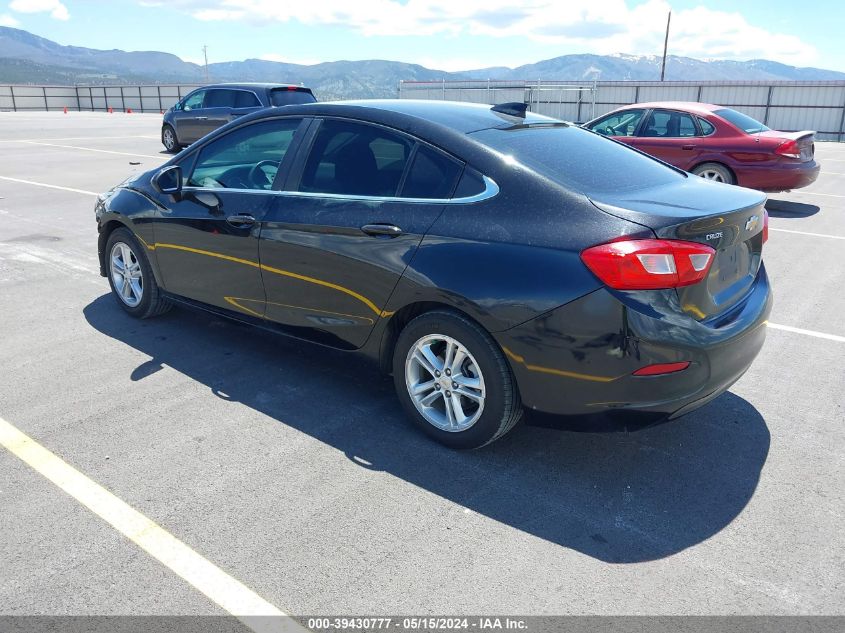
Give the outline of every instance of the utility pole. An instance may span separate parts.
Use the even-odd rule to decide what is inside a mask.
[[[209,83],[209,72],[208,68],[207,49],[207,45],[203,45],[202,49],[204,54],[205,66],[205,77],[206,83]]]
[[[665,73],[666,59],[667,55],[668,43],[669,31],[671,19],[671,11],[670,9],[668,16],[665,36],[664,43],[664,47],[661,70],[660,79],[661,82],[664,81]]]

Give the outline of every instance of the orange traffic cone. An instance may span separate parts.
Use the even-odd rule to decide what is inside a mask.
[[[66,114],[68,113],[68,110],[66,106],[63,109],[63,113]]]
[[[109,107],[108,109],[108,113],[111,114],[113,113],[113,107]]]

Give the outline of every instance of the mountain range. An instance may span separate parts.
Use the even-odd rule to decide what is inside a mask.
[[[396,97],[399,81],[467,80],[471,79],[587,81],[598,80],[659,80],[661,56],[573,54],[561,56],[514,68],[495,67],[453,72],[431,69],[415,64],[384,60],[338,61],[304,65],[254,59],[208,64],[210,81],[256,81],[302,83],[312,88],[319,99]],[[0,83],[65,84],[174,83],[205,83],[205,68],[166,52],[106,50],[62,45],[20,29],[0,26]],[[670,55],[667,59],[666,80],[711,80],[845,80],[845,73],[815,68],[802,68],[765,60],[736,61],[724,60],[706,60]]]

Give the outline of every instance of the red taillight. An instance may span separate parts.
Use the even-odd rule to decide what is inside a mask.
[[[623,290],[666,289],[691,285],[699,282],[707,276],[716,251],[708,245],[685,241],[644,239],[618,241],[591,247],[581,253],[582,262],[604,283],[611,288]]]
[[[764,208],[764,220],[762,234],[762,243],[764,244],[768,241],[769,235],[769,216],[768,212]]]
[[[690,365],[690,361],[685,361],[681,362],[648,365],[633,372],[633,375],[638,376],[650,376],[666,374],[678,372],[686,369]]]
[[[800,150],[796,140],[787,140],[782,143],[774,150],[776,154],[790,158],[794,158],[796,159],[800,158]]]

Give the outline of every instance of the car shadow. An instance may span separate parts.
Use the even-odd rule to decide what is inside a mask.
[[[790,218],[802,218],[812,216],[820,211],[820,207],[816,205],[791,201],[787,200],[769,198],[766,203],[766,209],[771,217]]]
[[[361,467],[383,471],[459,505],[540,538],[610,563],[633,563],[667,557],[699,543],[718,533],[736,518],[752,497],[768,454],[770,438],[764,419],[750,403],[729,392],[700,410],[674,422],[631,433],[590,433],[561,431],[522,425],[498,442],[475,452],[451,451],[430,441],[407,421],[394,394],[391,379],[359,357],[278,336],[202,313],[178,309],[156,319],[138,322],[125,314],[107,294],[87,305],[83,312],[89,324],[100,332],[152,357],[132,371],[131,379],[140,382],[166,365],[208,387],[217,397],[237,401],[336,448]]]

